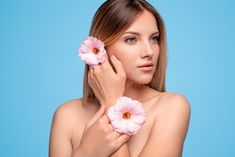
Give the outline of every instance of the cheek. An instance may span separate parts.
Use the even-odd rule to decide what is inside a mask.
[[[154,61],[153,59],[154,62],[158,62],[159,56],[160,58],[160,47],[157,47],[154,54]]]
[[[118,52],[117,57],[121,62],[123,66],[126,73],[129,73],[133,71],[134,70],[133,68],[135,67],[137,59],[135,55],[133,55],[133,53],[131,51],[127,52],[125,51],[123,51],[119,53]]]
[[[120,61],[125,63],[128,59],[129,53],[128,55],[129,50],[128,48],[120,44],[118,45],[119,44],[111,46],[110,46],[107,48],[106,48],[109,59],[112,55],[115,55]]]
[[[112,46],[107,47],[106,50],[107,54],[109,58],[113,55],[115,55],[117,58],[118,53],[118,49],[117,46],[112,45]]]
[[[113,68],[114,68],[114,65],[113,65],[111,60],[110,59],[111,56],[114,55],[117,57],[117,58],[122,64],[126,73],[127,69],[126,68],[127,64],[126,66],[126,60],[125,51],[122,46],[112,45],[114,46],[110,46],[107,48],[106,49],[109,60],[110,63]]]

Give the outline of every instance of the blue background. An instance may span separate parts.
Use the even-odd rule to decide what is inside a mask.
[[[87,36],[91,20],[96,10],[103,0],[89,0],[85,2],[80,0],[9,0],[0,0],[0,7],[0,66],[1,70],[0,85],[1,94],[0,107],[0,156],[5,157],[15,156],[24,157],[42,157],[48,155],[48,145],[51,121],[55,109],[64,102],[82,96],[82,84],[84,64],[77,58],[77,50],[82,40]],[[235,2],[231,0],[216,1],[210,0],[185,0],[171,1],[149,0],[162,15],[166,23],[168,42],[167,90],[173,92],[184,94],[190,102],[192,111],[190,125],[183,153],[185,157],[222,157],[235,156],[235,129],[234,122],[235,118],[234,111],[235,96],[233,96],[235,86],[234,63],[234,50],[235,20],[234,16]]]

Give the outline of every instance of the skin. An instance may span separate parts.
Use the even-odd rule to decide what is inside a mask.
[[[89,71],[88,81],[91,86],[93,91],[100,102],[100,105],[96,104],[87,104],[82,107],[81,99],[76,99],[66,102],[57,108],[54,114],[51,130],[50,141],[50,146],[49,157],[77,157],[81,156],[86,157],[94,156],[99,157],[109,156],[154,157],[178,157],[182,156],[183,146],[186,134],[188,129],[190,117],[190,106],[186,98],[180,94],[165,92],[159,92],[144,85],[150,82],[154,74],[154,70],[145,71],[137,67],[148,62],[153,63],[153,69],[155,69],[160,51],[157,38],[158,36],[158,29],[156,21],[151,13],[144,11],[132,24],[118,40],[114,44],[107,47],[108,56],[111,62],[107,60]],[[147,120],[138,132],[138,133],[130,137],[113,131],[108,119],[105,113],[109,106],[115,103],[118,98],[124,95],[142,102],[143,107],[147,116]],[[111,63],[116,71],[114,73]]]

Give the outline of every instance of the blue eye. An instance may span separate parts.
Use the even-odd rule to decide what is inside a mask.
[[[129,44],[135,44],[137,41],[138,40],[134,37],[129,37],[124,40],[124,41]]]

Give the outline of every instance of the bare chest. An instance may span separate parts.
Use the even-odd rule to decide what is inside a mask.
[[[131,137],[128,142],[128,146],[131,157],[136,157],[140,154],[148,140],[153,125],[154,119],[156,113],[153,106],[149,104],[149,105],[144,107],[145,112],[146,116],[146,121],[139,131],[138,132],[138,133]],[[76,148],[79,144],[82,137],[83,129],[87,120],[88,119],[84,119],[84,123],[78,125],[74,127],[73,135],[72,138],[72,142],[73,148]]]
[[[136,135],[132,136],[128,142],[128,146],[131,157],[135,157],[139,156],[139,155],[143,149],[148,140],[149,134],[150,136],[151,129],[153,125],[153,118],[151,117],[146,117],[148,118],[144,125],[141,128]]]
[[[147,142],[149,135],[151,131],[151,129],[153,125],[153,118],[152,114],[146,114],[146,121],[137,134],[133,135],[129,140],[127,144],[128,144],[128,146],[131,157],[137,157],[140,153],[144,147]],[[73,132],[72,141],[73,148],[76,148],[80,143],[80,139],[81,141],[83,129],[80,129],[85,127],[85,122],[84,124],[77,126],[76,125]]]

